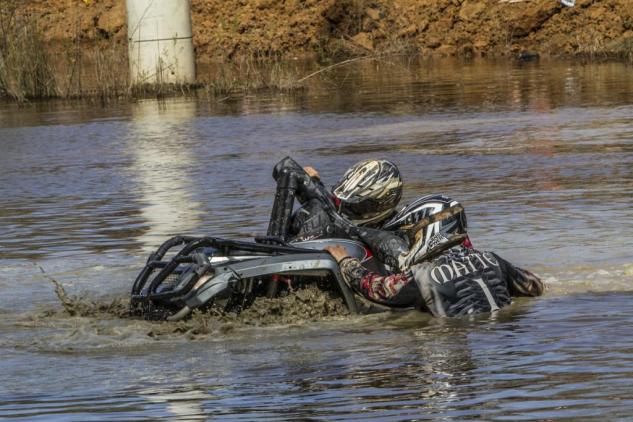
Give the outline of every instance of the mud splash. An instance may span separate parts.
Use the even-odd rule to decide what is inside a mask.
[[[121,298],[116,298],[111,301],[101,302],[75,296],[68,295],[68,294],[59,282],[51,278],[48,279],[55,285],[55,293],[63,308],[63,312],[72,317],[76,316],[87,317],[94,317],[103,316],[123,318],[129,316],[129,300]],[[58,313],[58,310],[47,310],[48,316]]]
[[[322,290],[315,286],[307,286],[283,297],[273,298],[259,298],[248,308],[239,314],[231,313],[223,313],[213,310],[206,312],[194,311],[190,319],[177,322],[155,322],[147,335],[155,338],[168,337],[179,334],[193,340],[215,334],[224,334],[253,327],[274,326],[302,325],[311,322],[334,319],[350,315],[342,299],[331,292]]]
[[[238,318],[242,323],[249,324],[255,323],[260,324],[280,323],[282,324],[299,323],[317,320],[329,317],[350,315],[342,298],[331,291],[322,290],[315,286],[308,286],[279,298],[260,298],[249,308],[239,314]]]
[[[176,322],[160,321],[146,321],[137,317],[130,316],[128,298],[120,298],[96,300],[85,297],[70,295],[59,282],[45,274],[48,279],[55,287],[55,293],[62,307],[41,309],[37,314],[27,316],[28,325],[35,326],[47,325],[58,326],[54,321],[68,320],[68,316],[85,320],[84,326],[91,326],[94,333],[108,335],[112,330],[103,328],[103,324],[110,320],[117,320],[129,329],[135,328],[154,340],[181,337],[191,340],[205,338],[211,335],[223,334],[253,327],[281,325],[301,325],[306,323],[343,317],[350,315],[343,300],[334,292],[310,285],[289,293],[285,296],[276,298],[259,298],[248,308],[239,314],[222,312],[212,309],[205,311],[194,311],[189,319]]]

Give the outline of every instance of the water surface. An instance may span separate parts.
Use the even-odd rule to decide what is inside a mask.
[[[439,419],[626,419],[631,418],[633,361],[633,255],[631,195],[633,189],[633,74],[630,67],[615,63],[586,65],[552,62],[518,65],[509,63],[436,61],[422,64],[366,63],[312,80],[307,90],[290,94],[259,94],[213,101],[203,98],[97,106],[73,103],[40,103],[21,108],[0,104],[0,308],[0,418],[79,420],[200,419]],[[434,320],[417,313],[337,318],[313,323],[259,328],[243,327],[193,338],[183,335],[153,337],[151,323],[110,318],[72,318],[61,313],[52,287],[36,265],[60,281],[72,293],[101,300],[127,296],[131,282],[149,252],[169,236],[182,233],[247,238],[265,231],[274,189],[270,173],[275,162],[287,155],[319,169],[326,184],[333,184],[354,161],[384,156],[398,164],[405,178],[404,202],[427,193],[446,193],[464,202],[475,246],[494,250],[507,259],[540,273],[550,286],[543,299],[521,300],[496,316],[465,320]]]

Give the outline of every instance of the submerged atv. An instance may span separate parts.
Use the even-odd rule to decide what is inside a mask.
[[[150,255],[145,266],[134,282],[131,294],[131,313],[153,320],[179,320],[187,317],[193,310],[214,308],[223,312],[239,312],[249,306],[259,297],[275,297],[307,284],[315,284],[322,288],[337,290],[351,314],[387,309],[380,305],[369,302],[347,285],[340,272],[338,265],[329,253],[322,251],[325,246],[342,245],[367,268],[373,272],[386,273],[379,245],[368,246],[359,240],[351,240],[358,228],[339,214],[326,188],[318,181],[312,180],[295,161],[287,157],[275,166],[273,177],[277,182],[277,190],[266,237],[258,238],[253,242],[227,240],[213,237],[196,237],[178,236],[168,240]],[[300,241],[287,240],[295,197],[302,203],[318,200],[331,218],[336,238]],[[419,221],[416,201],[395,215],[387,224],[390,230],[396,231],[414,225],[431,224],[435,221]]]
[[[259,297],[283,294],[304,284],[319,284],[321,288],[338,290],[350,313],[357,313],[363,302],[346,284],[341,275],[337,264],[328,252],[321,251],[325,246],[340,244],[372,270],[377,271],[382,270],[367,248],[359,242],[345,239],[328,239],[300,242],[289,245],[276,245],[211,238],[175,237],[166,242],[150,256],[145,267],[138,276],[132,289],[131,306],[132,313],[153,320],[179,320],[188,316],[192,310],[213,308],[226,312],[239,312],[250,305]],[[271,293],[272,285],[279,286]]]

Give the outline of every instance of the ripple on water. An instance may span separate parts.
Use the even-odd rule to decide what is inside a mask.
[[[194,419],[448,419],[465,420],[630,419],[632,404],[631,288],[633,233],[630,199],[633,189],[632,123],[633,73],[623,64],[574,65],[546,61],[526,66],[477,61],[467,63],[439,62],[403,66],[393,62],[339,69],[296,95],[275,96],[264,93],[215,104],[205,100],[145,101],[105,109],[48,102],[19,108],[0,104],[0,316],[0,379],[0,418],[85,420]],[[507,259],[541,273],[551,286],[543,298],[522,300],[493,317],[445,321],[413,313],[311,320],[303,323],[226,329],[213,325],[199,331],[104,315],[69,317],[58,309],[52,287],[33,263],[39,264],[71,292],[98,302],[128,295],[131,282],[149,251],[173,234],[206,234],[245,238],[265,231],[274,189],[270,176],[272,164],[287,154],[319,169],[326,184],[331,186],[349,165],[361,159],[383,156],[397,163],[405,178],[404,202],[426,193],[444,192],[463,201],[468,211],[471,237],[477,247],[494,250]]]

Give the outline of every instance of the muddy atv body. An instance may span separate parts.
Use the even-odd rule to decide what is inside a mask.
[[[334,259],[326,252],[321,251],[325,246],[338,244],[343,246],[369,269],[376,271],[385,271],[361,242],[345,239],[325,239],[275,245],[252,242],[236,241],[210,237],[187,237],[179,236],[168,240],[152,254],[134,282],[131,299],[131,313],[153,320],[177,320],[185,318],[195,309],[206,310],[214,308],[222,312],[239,312],[250,305],[258,297],[269,296],[269,284],[274,283],[279,286],[274,295],[283,295],[306,284],[318,284],[321,288],[335,290],[343,299],[350,313],[358,313],[360,309],[367,310],[368,306],[345,282]]]

